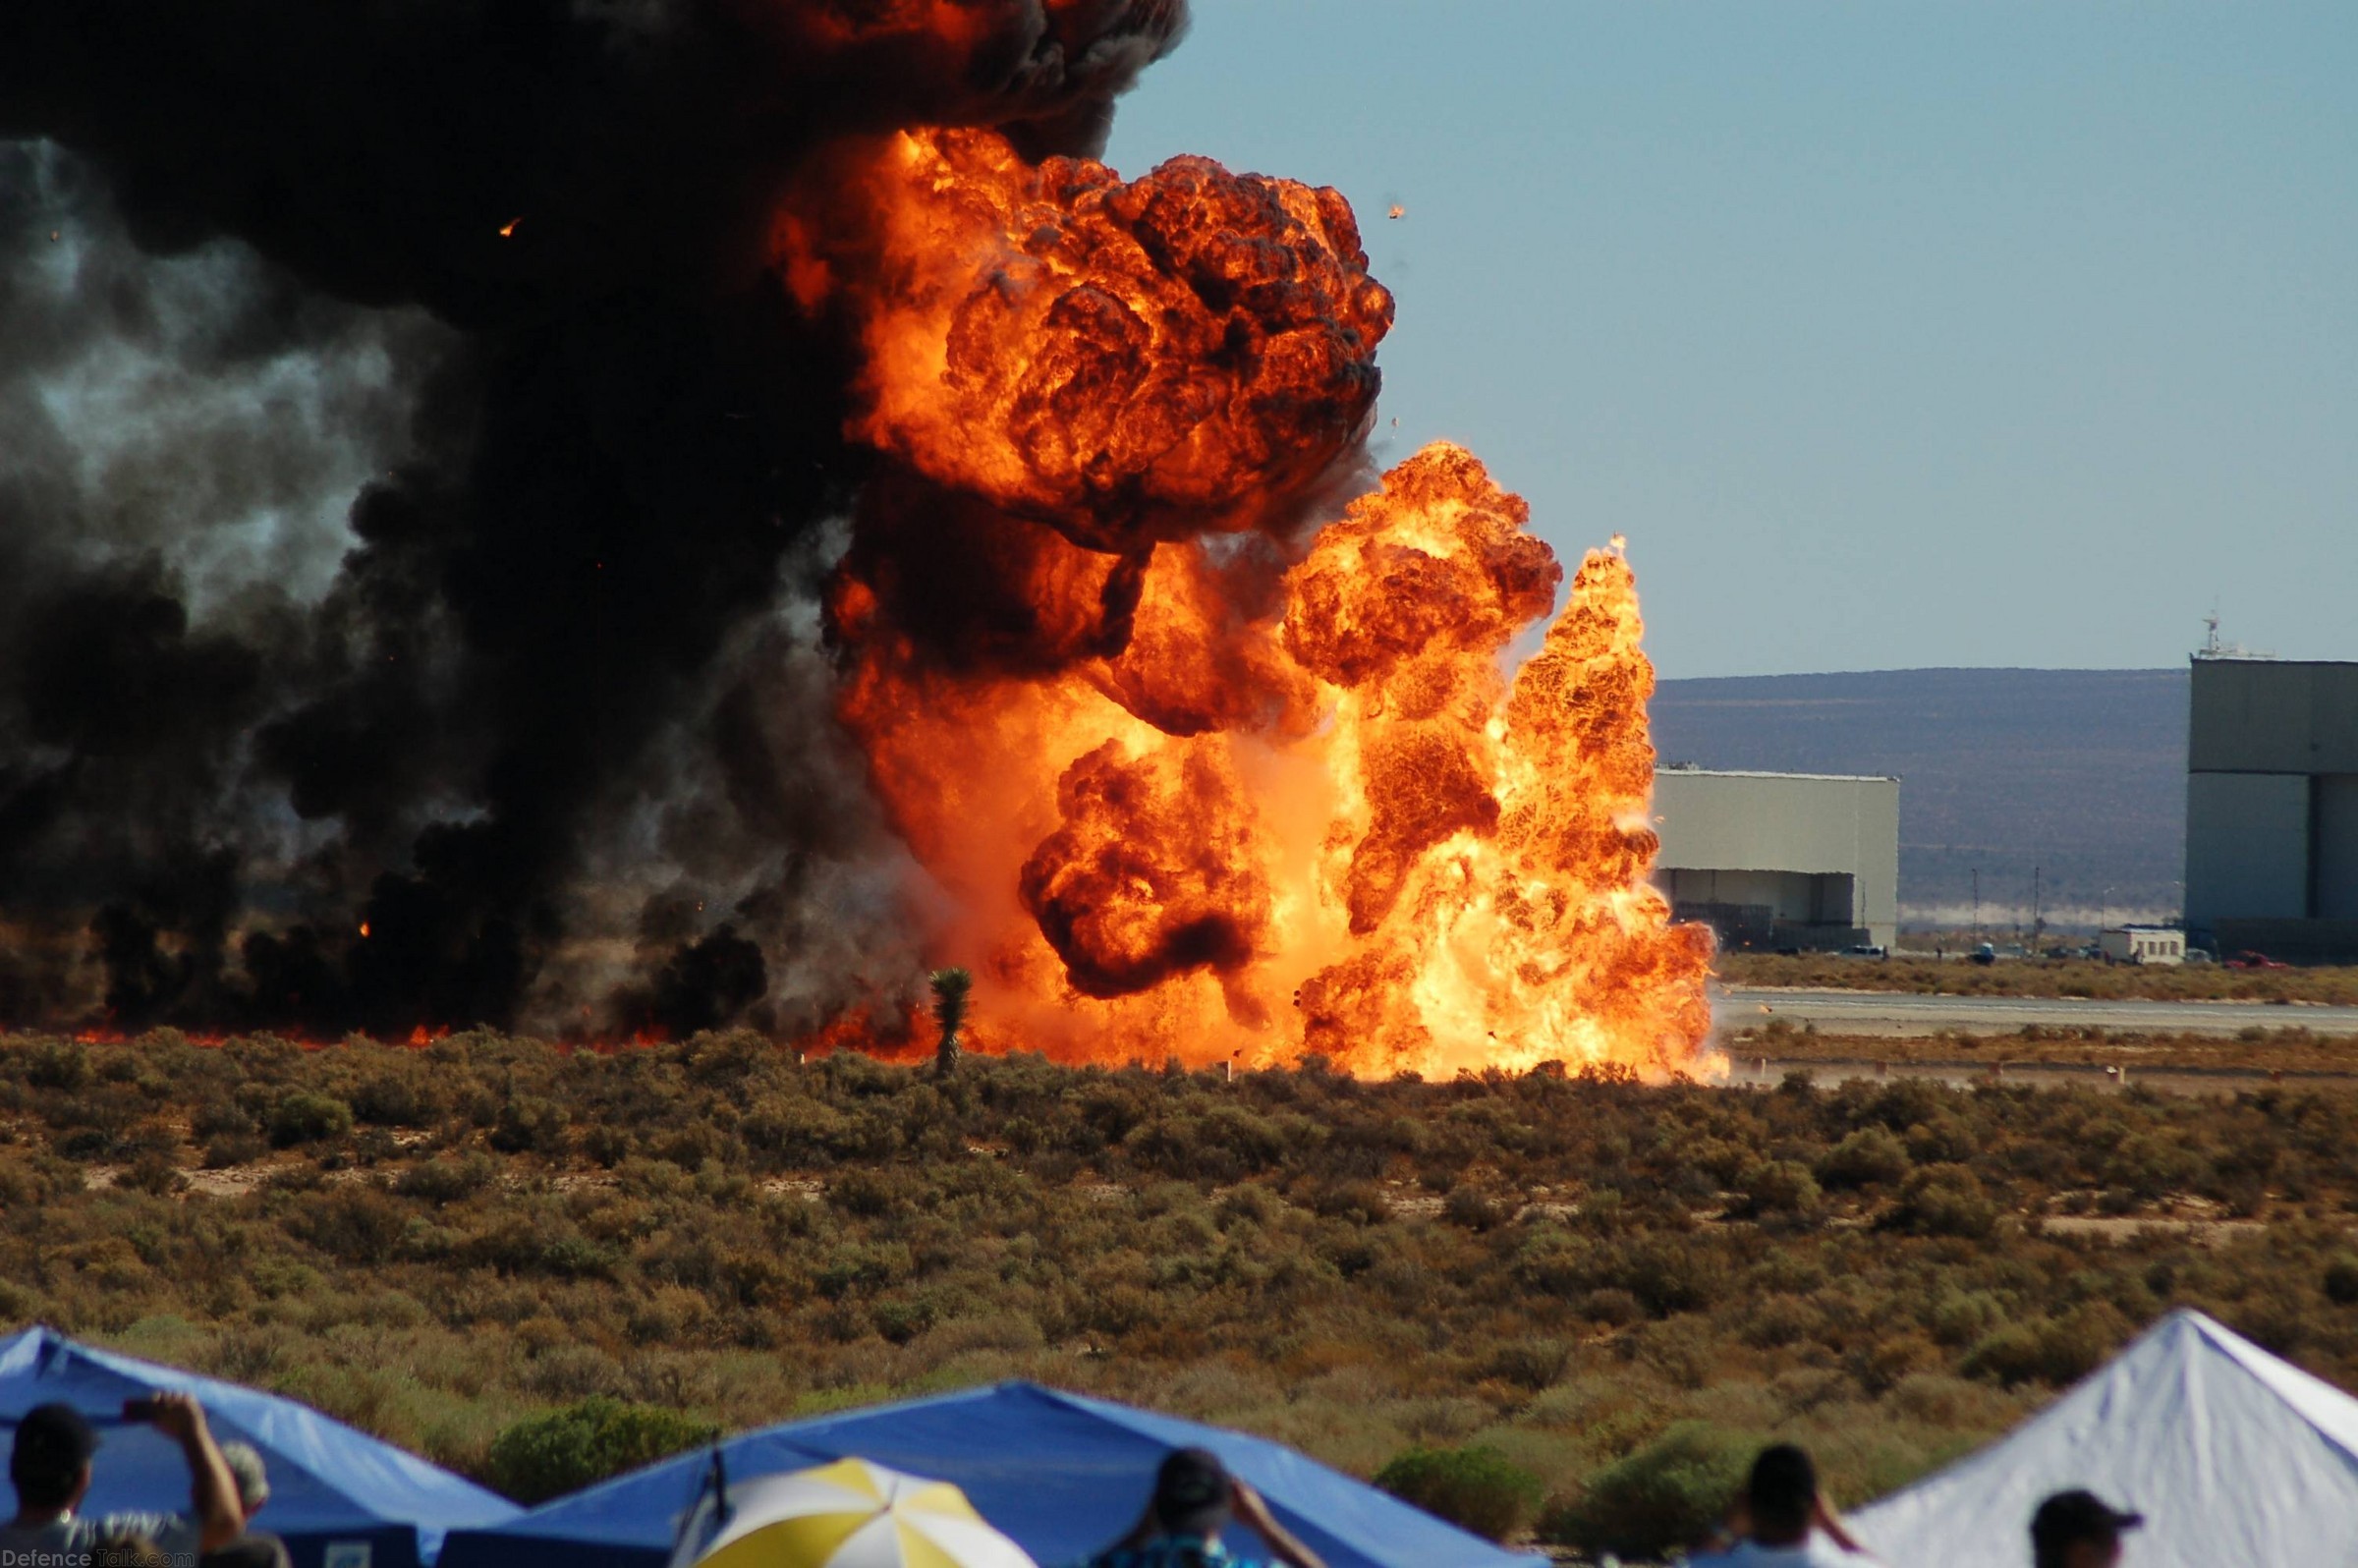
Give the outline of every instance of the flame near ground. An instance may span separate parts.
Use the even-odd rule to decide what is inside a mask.
[[[1646,704],[1653,688],[1632,572],[1618,548],[1587,555],[1539,652],[1508,678],[1506,649],[1552,607],[1563,574],[1524,506],[1458,446],[1427,447],[1315,532],[1300,523],[1356,460],[1377,390],[1373,354],[1392,315],[1340,195],[1180,158],[1132,184],[1084,159],[1029,164],[989,132],[896,135],[838,157],[778,222],[772,260],[806,310],[836,313],[866,358],[852,433],[885,454],[830,593],[829,624],[845,669],[840,715],[869,757],[876,787],[938,895],[940,956],[975,971],[976,1044],[1080,1059],[1283,1062],[1313,1050],[1359,1074],[1614,1064],[1656,1077],[1699,1069],[1709,1026],[1707,930],[1675,924],[1648,877],[1655,854]]]

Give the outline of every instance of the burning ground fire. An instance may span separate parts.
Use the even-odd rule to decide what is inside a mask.
[[[1618,548],[1588,554],[1539,652],[1508,679],[1505,650],[1552,607],[1562,568],[1471,453],[1438,443],[1409,458],[1309,537],[1302,524],[1355,460],[1378,388],[1373,355],[1392,316],[1340,195],[1182,157],[1132,183],[1086,159],[1028,161],[986,130],[899,134],[838,156],[776,224],[771,257],[806,311],[837,314],[865,356],[852,432],[889,460],[866,491],[826,609],[844,672],[840,710],[899,829],[946,903],[940,952],[976,971],[977,1044],[1077,1058],[1283,1061],[1310,1049],[1361,1074],[1619,1063],[1655,1077],[1696,1066],[1709,1028],[1707,931],[1677,924],[1646,878],[1655,853],[1646,706],[1653,686],[1631,570]]]

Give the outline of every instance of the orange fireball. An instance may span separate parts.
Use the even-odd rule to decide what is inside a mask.
[[[1564,574],[1513,496],[1461,447],[1427,447],[1305,541],[1294,523],[1356,458],[1377,387],[1373,358],[1392,302],[1370,277],[1349,209],[1335,194],[1179,159],[1131,184],[1088,161],[1027,162],[991,133],[935,131],[866,145],[835,159],[777,224],[772,256],[804,308],[841,320],[864,358],[851,432],[885,454],[828,593],[828,630],[843,665],[840,717],[869,756],[874,785],[923,870],[942,957],[974,970],[974,1043],[1084,1059],[1286,1062],[1314,1050],[1363,1074],[1617,1063],[1657,1077],[1698,1067],[1708,1030],[1709,932],[1676,924],[1652,884],[1650,693],[1633,575],[1619,553],[1591,553],[1537,656],[1508,680],[1506,648],[1551,610]]]
[[[833,188],[787,208],[773,241],[774,260],[805,307],[847,310],[866,356],[854,434],[893,453],[935,481],[1064,531],[1078,542],[1104,549],[1251,526],[1331,465],[1363,432],[1379,387],[1373,353],[1391,322],[1391,296],[1370,277],[1355,220],[1338,192],[1227,171],[1206,158],[1175,158],[1134,183],[1092,161],[1056,157],[1032,166],[991,131],[902,133],[844,157],[823,176]]]

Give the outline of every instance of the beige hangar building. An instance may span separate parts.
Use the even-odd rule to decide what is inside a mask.
[[[1897,931],[1899,780],[1895,777],[1721,771],[1670,764],[1656,773],[1654,815],[1661,846],[1654,878],[1679,919],[1711,924],[1729,948],[1834,950],[1865,944],[1889,947]]]

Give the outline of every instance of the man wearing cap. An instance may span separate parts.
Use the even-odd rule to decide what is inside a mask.
[[[203,1553],[197,1568],[289,1568],[290,1559],[284,1542],[277,1535],[248,1529],[225,1546]],[[271,1495],[266,1468],[258,1450],[249,1443],[233,1441],[219,1444],[223,1460],[235,1483],[242,1513],[249,1526]]]
[[[2141,1514],[2113,1509],[2089,1490],[2075,1489],[2048,1496],[2034,1513],[2030,1526],[2035,1568],[2111,1568],[2122,1559],[2121,1534],[2144,1524]]]
[[[1259,1568],[1255,1560],[1231,1557],[1220,1540],[1221,1530],[1234,1517],[1263,1539],[1275,1560],[1289,1568],[1325,1568],[1321,1560],[1278,1524],[1260,1495],[1241,1480],[1232,1479],[1217,1456],[1204,1448],[1183,1448],[1166,1455],[1143,1517],[1128,1535],[1089,1560],[1088,1568]]]
[[[63,1403],[37,1406],[19,1419],[9,1463],[19,1507],[12,1521],[0,1529],[0,1568],[84,1568],[96,1546],[140,1540],[159,1550],[174,1568],[194,1568],[198,1554],[228,1543],[242,1532],[244,1521],[233,1481],[197,1402],[187,1394],[167,1393],[124,1404],[124,1420],[149,1424],[179,1442],[193,1477],[194,1517],[133,1510],[84,1518],[74,1513],[92,1484],[91,1461],[99,1446],[97,1434],[83,1415]]]

